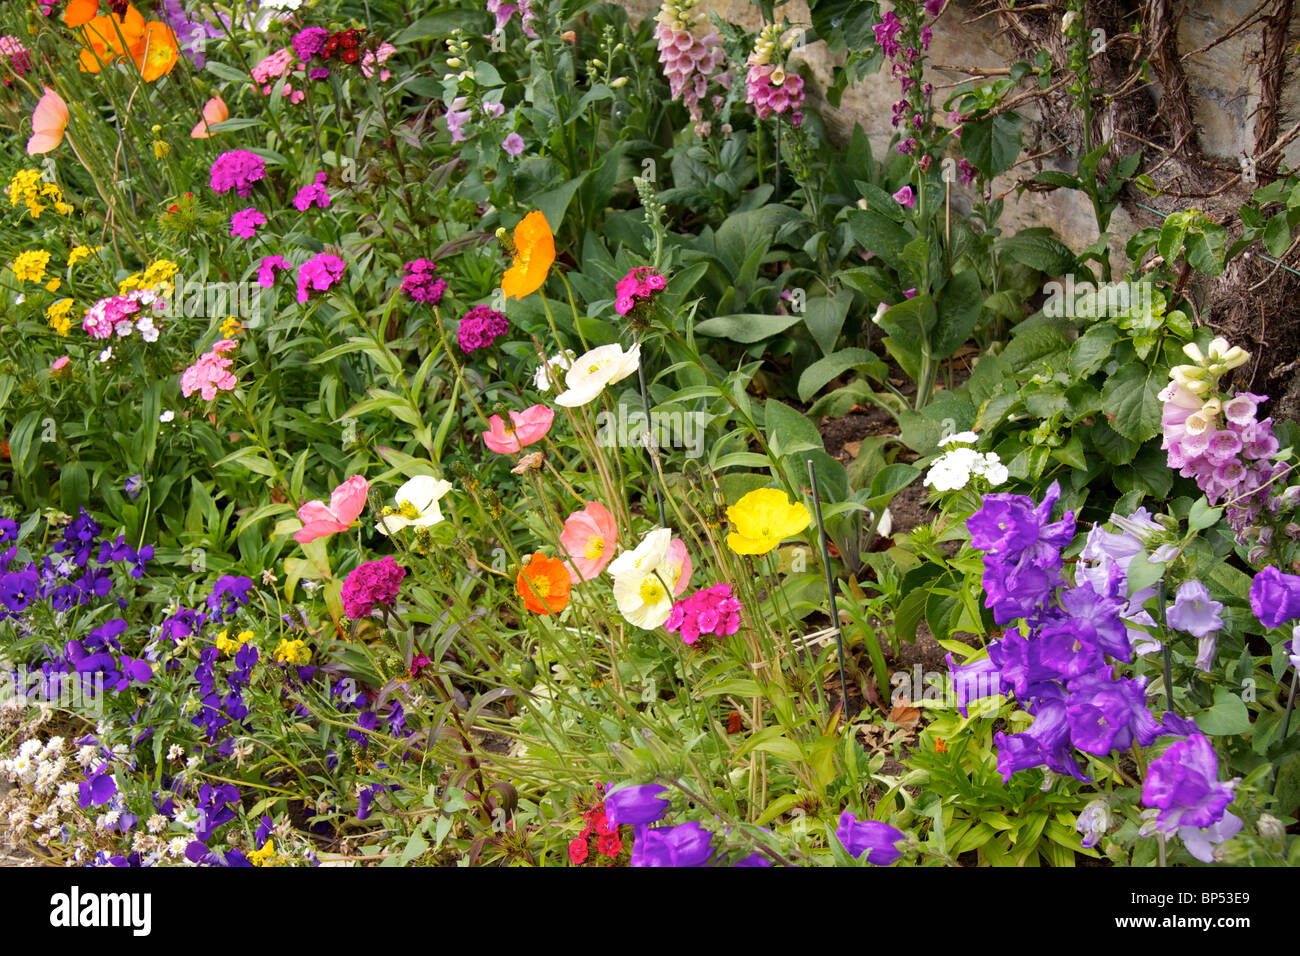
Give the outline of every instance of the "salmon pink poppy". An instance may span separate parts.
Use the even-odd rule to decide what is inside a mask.
[[[302,544],[346,530],[355,522],[366,504],[369,487],[368,482],[361,475],[355,475],[345,481],[334,490],[328,504],[320,500],[310,501],[298,509],[298,516],[304,525],[294,536],[295,541]]]
[[[557,613],[567,606],[571,592],[571,583],[568,571],[562,561],[535,552],[517,575],[516,592],[523,600],[526,608],[534,613],[548,615]]]
[[[229,118],[229,109],[220,96],[214,96],[208,100],[203,109],[201,121],[196,124],[191,133],[191,138],[210,138],[213,134],[210,129],[211,126],[224,121]]]
[[[510,454],[519,452],[522,448],[535,443],[545,436],[551,427],[555,411],[540,403],[521,412],[509,411],[511,425],[506,425],[499,415],[494,415],[489,418],[490,430],[482,433],[485,445],[498,454]]]
[[[582,509],[573,513],[566,519],[560,538],[560,542],[569,558],[567,566],[571,581],[590,580],[601,574],[614,557],[617,534],[617,528],[614,517],[601,502],[590,502]]]
[[[33,134],[28,141],[27,148],[28,155],[42,154],[55,149],[62,141],[69,117],[67,103],[51,87],[45,87],[45,92],[37,104],[32,117]]]

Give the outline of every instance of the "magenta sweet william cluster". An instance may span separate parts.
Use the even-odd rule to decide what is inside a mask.
[[[419,258],[404,264],[401,287],[404,294],[410,299],[427,304],[434,305],[440,302],[447,288],[446,280],[434,277],[438,267],[436,263],[426,258]]]
[[[655,294],[665,289],[667,283],[665,277],[646,265],[631,269],[616,285],[616,298],[615,307],[618,314],[626,316],[630,312],[641,302],[649,302]]]
[[[397,599],[402,581],[406,575],[406,569],[400,565],[389,555],[377,560],[362,563],[349,574],[342,587],[341,598],[345,614],[355,620],[367,617],[378,604],[389,608]]]
[[[265,160],[258,155],[246,150],[234,150],[220,154],[210,168],[210,187],[218,194],[234,189],[240,197],[248,197],[252,193],[253,184],[265,178]]]
[[[724,636],[736,633],[739,628],[741,604],[733,595],[729,585],[722,584],[700,591],[674,604],[664,627],[669,633],[679,633],[686,644],[694,644],[702,634]]]
[[[508,331],[508,322],[503,314],[481,305],[469,310],[463,318],[458,328],[458,341],[461,348],[467,354],[490,346]]]

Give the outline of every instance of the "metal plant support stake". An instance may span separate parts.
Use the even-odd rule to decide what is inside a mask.
[[[843,639],[839,622],[836,596],[831,568],[828,541],[820,506],[820,499],[817,480],[812,459],[806,459],[811,486],[815,517],[818,529],[829,602],[829,611],[836,642],[843,708],[846,716],[848,711],[848,698]]]
[[[1300,670],[1293,668],[1293,674],[1288,702],[1285,714],[1283,727],[1281,735],[1281,739],[1285,741],[1288,735],[1297,693],[1297,685],[1300,681]],[[1270,796],[1274,796],[1279,776],[1280,766],[1275,765],[1272,782],[1270,789]]]

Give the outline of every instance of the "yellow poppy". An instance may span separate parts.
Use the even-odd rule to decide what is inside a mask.
[[[775,487],[751,491],[727,510],[727,516],[733,527],[727,538],[727,544],[737,554],[766,555],[783,540],[804,530],[811,523],[811,515],[807,507],[800,503],[789,501],[785,493]]]

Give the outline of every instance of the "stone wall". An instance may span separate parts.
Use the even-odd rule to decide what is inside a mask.
[[[1257,23],[1236,36],[1183,60],[1203,154],[1233,169],[1254,143],[1254,112],[1260,101],[1260,81],[1257,64],[1263,30]],[[944,91],[968,78],[962,69],[1007,68],[1014,56],[995,15],[981,16],[969,0],[950,0],[936,25],[929,53],[929,79],[936,87],[936,100],[942,102]],[[843,141],[855,123],[862,125],[878,155],[892,138],[891,105],[898,97],[897,83],[881,70],[845,92],[839,107],[832,107],[816,95],[828,85],[835,63],[823,43],[814,43],[800,51],[809,88],[833,136]],[[1076,251],[1096,242],[1097,232],[1090,202],[1073,189],[1015,195],[1015,180],[1026,173],[1023,166],[993,183],[995,193],[1007,193],[1003,227],[1009,229],[1048,224]],[[1221,36],[1256,5],[1242,0],[1200,0],[1182,4],[1177,39],[1180,51],[1195,51]],[[761,24],[760,6],[741,0],[701,0],[706,8],[754,32]],[[1109,225],[1116,238],[1111,248],[1122,249],[1122,241],[1148,219],[1140,210],[1119,208]],[[1300,113],[1300,83],[1292,81],[1284,86],[1281,130],[1285,131]],[[792,0],[777,10],[796,26],[810,23],[805,0]],[[651,0],[618,0],[635,17],[653,16],[659,5]],[[1300,165],[1299,139],[1286,148],[1283,162],[1292,167]],[[1153,116],[1159,91],[1151,89]],[[1022,112],[1031,120],[1038,118],[1032,108]],[[1068,156],[1060,166],[1069,168]]]

